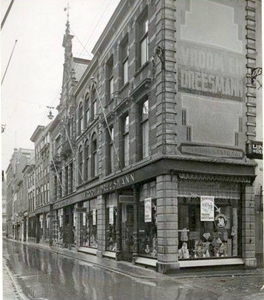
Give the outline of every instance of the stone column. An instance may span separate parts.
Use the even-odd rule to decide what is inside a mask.
[[[53,242],[53,238],[54,222],[55,216],[52,205],[50,205],[49,221],[49,246],[52,246]]]
[[[158,256],[157,271],[161,273],[167,273],[170,269],[179,269],[178,256],[178,211],[177,188],[177,177],[174,175],[161,175],[157,177],[157,226],[158,248]]]
[[[122,213],[121,209],[121,205],[119,201],[119,192],[116,192],[117,204],[117,210],[116,227],[116,240],[117,244],[116,251],[116,259],[119,260],[121,259],[121,215]]]
[[[254,190],[251,184],[247,183],[245,186],[244,191],[242,202],[243,203],[242,210],[242,254],[245,264],[245,268],[256,268],[257,264],[255,253],[255,215],[254,204],[255,206],[254,199]]]
[[[133,236],[133,240],[134,244],[133,247],[133,258],[132,260],[134,264],[135,262],[135,260],[138,255],[138,210],[139,194],[139,190],[137,186],[135,186],[133,187],[134,201],[134,221]]]
[[[105,198],[103,195],[99,195],[98,197],[97,195],[97,242],[98,246],[97,251],[97,256],[102,257],[102,255],[105,250],[105,207]]]

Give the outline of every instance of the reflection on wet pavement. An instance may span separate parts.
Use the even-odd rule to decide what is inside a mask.
[[[168,300],[175,300],[173,299],[188,300],[193,299],[200,300],[228,299],[222,298],[223,290],[229,291],[224,282],[220,282],[219,288],[214,287],[216,279],[206,278],[208,288],[204,289],[204,284],[200,283],[206,279],[189,280],[187,279],[181,280],[165,276],[152,279],[141,279],[125,276],[112,272],[82,261],[62,256],[44,249],[39,249],[26,245],[9,241],[3,241],[3,255],[7,265],[11,271],[16,277],[23,290],[24,294],[31,299],[74,299],[78,300],[82,299],[99,300]],[[242,291],[246,288],[241,285]]]

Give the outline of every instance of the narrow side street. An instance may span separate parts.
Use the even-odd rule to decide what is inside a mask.
[[[125,299],[132,300],[170,300],[174,299],[189,300],[195,299],[220,300],[251,300],[263,300],[264,292],[260,290],[264,281],[263,270],[238,270],[215,273],[211,271],[201,272],[183,272],[179,274],[163,275],[147,269],[107,259],[100,259],[94,256],[88,255],[67,250],[56,253],[40,245],[31,245],[11,240],[3,240],[3,259],[4,263],[3,274],[4,287],[3,292],[3,299],[55,299],[62,299],[121,300]]]

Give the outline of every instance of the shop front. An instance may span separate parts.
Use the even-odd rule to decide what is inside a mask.
[[[241,197],[242,191],[242,184],[238,182],[225,181],[208,180],[189,180],[179,178],[178,215],[178,223],[179,233],[178,238],[179,242],[178,251],[178,256],[179,260],[190,260],[228,258],[242,258],[242,201]]]
[[[97,249],[98,245],[98,240],[97,235],[98,237],[97,228],[97,213],[98,209],[97,206],[96,199],[93,199],[83,202],[82,208],[83,208],[82,212],[80,214],[80,246],[88,248]]]

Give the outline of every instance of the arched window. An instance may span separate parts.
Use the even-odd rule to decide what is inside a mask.
[[[98,160],[97,145],[98,147],[97,143],[97,139],[96,134],[93,134],[92,139],[92,164],[91,168],[92,174],[93,177],[98,175]]]
[[[79,105],[78,117],[79,121],[79,126],[78,130],[79,129],[78,131],[80,136],[82,133],[84,128],[83,113],[83,105],[82,101]]]
[[[90,121],[90,105],[89,96],[90,95],[86,94],[85,101],[85,126],[87,127]]]
[[[85,161],[84,164],[84,180],[87,181],[89,177],[89,142],[87,139],[85,143],[84,156]]]
[[[82,146],[79,147],[78,158],[78,183],[80,184],[82,183],[83,165],[83,150]]]
[[[92,88],[91,95],[91,120],[95,120],[94,119],[98,113],[98,112],[97,109],[98,111],[97,103],[96,92],[95,88]]]

